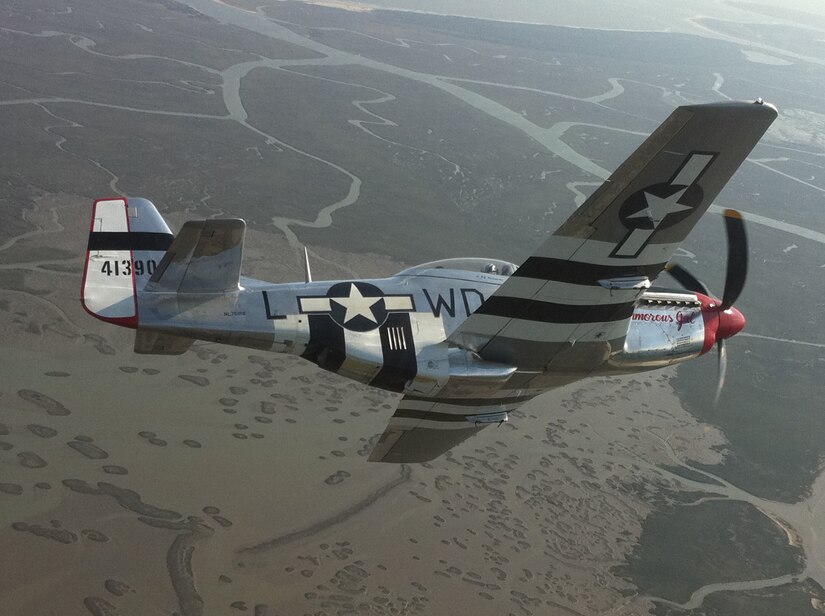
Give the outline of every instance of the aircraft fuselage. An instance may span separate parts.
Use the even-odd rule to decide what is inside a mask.
[[[623,348],[606,351],[601,367],[587,375],[546,358],[546,366],[522,366],[483,359],[475,352],[449,346],[446,338],[496,290],[507,277],[492,273],[436,268],[416,269],[383,279],[274,284],[246,278],[237,292],[214,294],[159,293],[137,294],[141,329],[245,347],[299,355],[325,369],[363,383],[396,392],[455,397],[486,396],[500,390],[537,393],[593,374],[637,371],[661,367],[694,358],[712,347],[703,314],[703,298],[693,293],[647,291],[634,307]]]

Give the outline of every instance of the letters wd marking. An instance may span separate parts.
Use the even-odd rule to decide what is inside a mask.
[[[454,318],[456,310],[455,305],[455,294],[454,289],[450,288],[449,291],[449,302],[445,300],[441,293],[437,294],[437,300],[434,302],[428,290],[426,289],[422,289],[424,295],[431,309],[434,316],[440,318],[443,309],[451,318]]]
[[[640,254],[656,232],[679,222],[695,208],[701,204],[704,194],[700,186],[696,183],[716,157],[717,153],[691,153],[668,184],[656,184],[635,193],[628,198],[622,206],[619,215],[621,222],[629,231],[610,256],[616,258],[635,258]]]
[[[338,283],[332,286],[324,297],[298,297],[299,311],[303,314],[327,314],[340,326],[349,330],[362,332],[374,330],[384,323],[390,313],[415,311],[414,301],[411,295],[386,295],[377,287],[371,284],[359,281]]]

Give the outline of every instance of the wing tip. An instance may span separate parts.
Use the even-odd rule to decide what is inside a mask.
[[[678,108],[701,113],[708,113],[715,110],[721,112],[727,110],[732,113],[744,113],[758,117],[764,116],[772,121],[778,116],[778,111],[777,107],[770,103],[765,101],[760,97],[752,101],[724,101],[708,103],[701,103],[686,105]]]

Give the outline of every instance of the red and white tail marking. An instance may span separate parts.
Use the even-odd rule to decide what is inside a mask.
[[[102,320],[126,327],[136,328],[138,323],[138,315],[132,252],[129,239],[129,224],[128,205],[125,198],[97,200],[94,204],[83,281],[81,298],[84,308],[92,315]]]

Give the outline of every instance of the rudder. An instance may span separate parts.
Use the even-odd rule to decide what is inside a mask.
[[[84,307],[92,316],[108,322],[136,329],[138,322],[136,291],[144,286],[153,273],[172,241],[173,235],[153,204],[149,200],[138,198],[97,199],[94,204],[82,286],[81,300]]]

